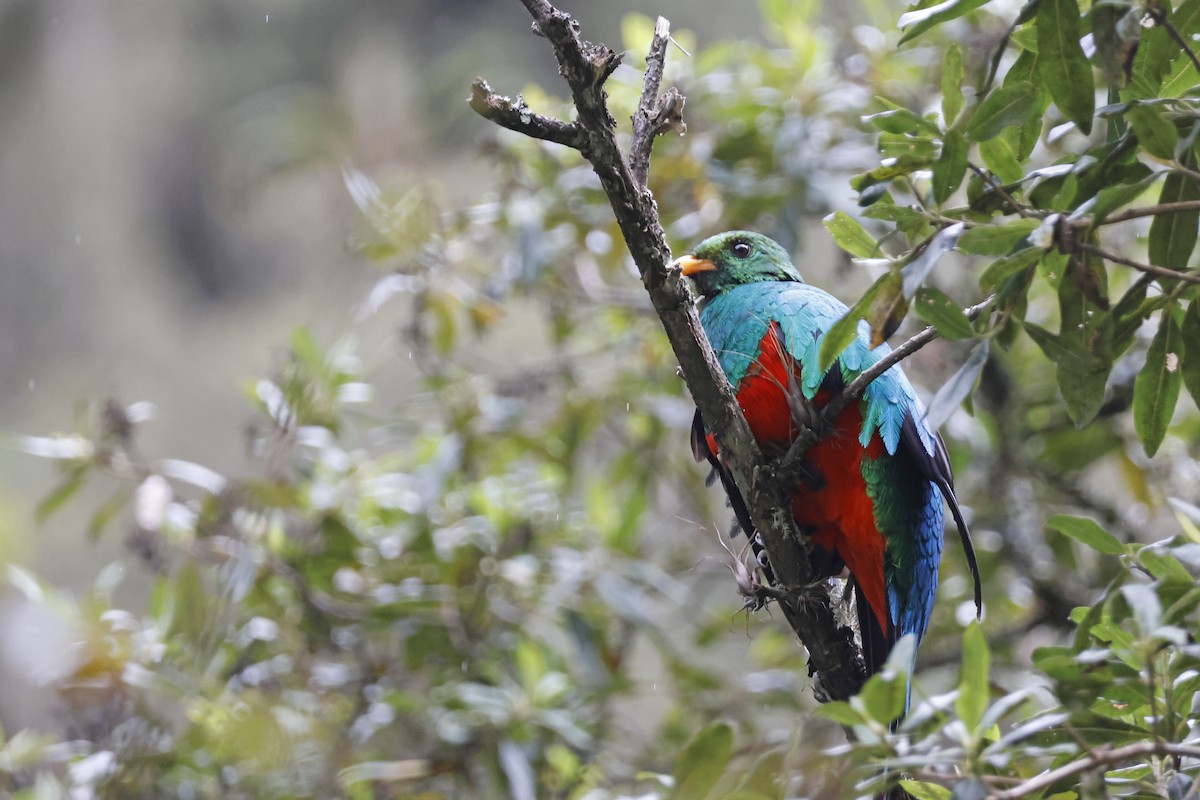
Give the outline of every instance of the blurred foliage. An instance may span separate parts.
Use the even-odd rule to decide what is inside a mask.
[[[417,366],[421,381],[397,407],[379,396],[358,330],[328,347],[298,329],[278,370],[247,388],[256,417],[246,437],[257,468],[243,477],[141,452],[137,439],[150,407],[100,402],[73,433],[22,439],[25,451],[58,462],[63,479],[39,507],[46,518],[88,485],[108,488],[86,533],[124,531],[129,550],[157,575],[144,613],[114,604],[119,565],[99,570],[94,590],[76,598],[11,565],[8,597],[45,610],[56,623],[26,645],[51,652],[61,731],[6,731],[0,751],[0,791],[15,797],[617,797],[837,797],[878,790],[899,778],[916,798],[1085,796],[1188,797],[1196,794],[1200,511],[1195,507],[1197,415],[1180,390],[1198,391],[1200,315],[1190,265],[1196,237],[1197,60],[1182,48],[1200,31],[1200,6],[1047,0],[1014,10],[963,0],[914,7],[897,22],[885,4],[864,4],[862,21],[820,20],[816,2],[762,0],[766,46],[732,41],[699,48],[685,32],[675,38],[693,57],[671,57],[665,78],[687,94],[688,136],[660,141],[650,180],[671,240],[681,248],[718,229],[756,227],[798,250],[819,218],[850,257],[831,272],[799,260],[808,276],[866,288],[858,309],[886,339],[912,310],[952,341],[943,351],[964,364],[930,405],[946,431],[981,550],[988,618],[971,625],[969,586],[952,560],[918,667],[914,710],[896,732],[886,726],[903,702],[906,676],[889,667],[852,700],[811,710],[801,653],[777,620],[730,621],[740,604],[734,582],[695,567],[702,554],[732,563],[691,516],[727,517],[687,452],[691,407],[595,178],[573,152],[492,130],[483,145],[498,166],[498,187],[463,210],[441,209],[436,188],[417,185],[393,197],[352,168],[345,181],[364,218],[357,245],[387,270],[359,312],[397,320],[384,350]],[[616,71],[608,86],[615,118],[628,118],[641,87],[634,63]],[[629,53],[644,52],[652,22],[633,15],[622,25]],[[531,107],[568,116],[564,101],[528,86]],[[960,307],[993,298],[973,320]]]

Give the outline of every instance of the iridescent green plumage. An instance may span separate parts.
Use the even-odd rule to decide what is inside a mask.
[[[796,487],[792,507],[798,523],[831,558],[832,569],[845,562],[855,580],[868,667],[877,670],[898,637],[911,632],[920,640],[927,628],[936,590],[943,535],[943,499],[948,500],[973,565],[969,536],[953,494],[949,464],[939,437],[924,424],[922,406],[899,366],[892,366],[869,385],[860,400],[838,416],[833,435],[809,451],[808,466],[814,482]],[[708,239],[680,262],[702,297],[701,322],[760,444],[779,451],[794,439],[801,424],[792,413],[799,401],[818,406],[890,351],[886,345],[870,350],[867,324],[826,373],[817,369],[817,354],[827,330],[847,312],[846,306],[823,290],[805,284],[783,249],[769,238],[737,230]],[[715,443],[701,435],[696,452],[712,451]],[[727,491],[734,495],[738,489],[722,474]],[[733,497],[735,509],[745,505]]]

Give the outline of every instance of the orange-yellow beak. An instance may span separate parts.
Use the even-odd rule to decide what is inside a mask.
[[[716,265],[712,262],[706,259],[701,259],[691,255],[684,255],[673,262],[673,266],[679,268],[683,276],[690,276],[700,272],[709,271],[713,271],[717,269]]]

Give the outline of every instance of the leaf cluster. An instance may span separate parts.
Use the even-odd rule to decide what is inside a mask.
[[[363,302],[353,335],[329,346],[298,330],[279,369],[247,386],[250,468],[237,476],[140,450],[146,406],[99,403],[70,434],[23,439],[25,450],[58,463],[63,477],[39,508],[48,519],[90,485],[110,489],[86,526],[92,536],[120,534],[155,577],[148,608],[127,611],[114,599],[115,569],[79,598],[10,567],[8,588],[69,622],[80,643],[51,687],[71,708],[69,732],[11,731],[0,749],[0,786],[16,795],[264,797],[739,797],[844,796],[899,779],[914,797],[1048,796],[1099,780],[1111,795],[1182,797],[1193,783],[1199,514],[1184,501],[1161,542],[1163,498],[1194,492],[1195,416],[1182,398],[1200,391],[1200,319],[1192,261],[1197,225],[1194,36],[1200,7],[1041,0],[1002,20],[980,2],[920,3],[896,22],[887,8],[838,40],[813,3],[763,0],[767,47],[678,39],[695,57],[669,61],[665,79],[687,93],[688,136],[661,140],[649,181],[672,243],[680,249],[723,228],[759,228],[798,251],[821,240],[818,217],[847,256],[839,266],[798,260],[806,276],[857,302],[842,334],[866,318],[879,342],[896,336],[911,312],[948,342],[940,353],[957,365],[929,406],[944,425],[977,536],[987,590],[988,622],[962,630],[953,608],[970,600],[960,566],[948,558],[936,616],[918,662],[914,713],[889,732],[907,689],[903,652],[855,698],[811,715],[802,655],[777,619],[730,620],[744,600],[726,574],[755,575],[740,541],[720,551],[710,530],[727,517],[685,448],[692,409],[596,178],[568,149],[501,133],[483,143],[497,168],[497,183],[464,208],[446,210],[431,186],[392,195],[353,170],[345,182],[364,219],[355,244],[386,271]],[[641,84],[635,69],[620,67],[606,83],[615,117],[633,113]],[[634,14],[623,25],[628,52],[643,52],[651,21]],[[527,86],[527,106],[568,119],[566,103]],[[381,344],[368,331],[382,318],[393,328]],[[974,317],[962,308],[992,298]],[[822,359],[837,357],[837,331]]]

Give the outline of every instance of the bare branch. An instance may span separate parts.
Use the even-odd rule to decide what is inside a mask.
[[[579,37],[579,25],[570,15],[557,9],[547,0],[520,0],[533,18],[535,31],[551,43],[562,75],[572,90],[573,101],[579,116],[578,124],[586,131],[589,146],[598,133],[605,132],[611,137],[615,122],[607,110],[602,85],[620,63],[621,56],[605,45],[585,42]]]
[[[1113,214],[1104,218],[1101,224],[1106,225],[1143,217],[1187,211],[1200,210],[1200,200],[1191,200],[1166,203],[1140,208],[1131,209],[1117,214]]]
[[[478,77],[472,84],[472,94],[468,101],[472,109],[481,116],[503,127],[532,137],[578,149],[582,146],[581,130],[577,124],[566,122],[532,112],[520,96],[514,99],[494,93],[484,79]]]
[[[582,41],[577,23],[546,0],[520,0],[534,19],[535,29],[553,46],[561,73],[571,89],[579,132],[579,149],[598,176],[644,284],[682,368],[690,393],[719,443],[721,453],[748,502],[751,518],[763,540],[775,575],[787,596],[779,599],[781,610],[809,652],[809,666],[818,698],[845,699],[855,694],[867,677],[852,629],[837,622],[824,583],[815,591],[800,591],[812,585],[815,574],[808,557],[809,543],[797,530],[790,511],[790,498],[776,481],[757,480],[765,461],[700,324],[693,300],[679,273],[670,269],[670,253],[652,196],[644,187],[644,176],[636,179],[615,141],[615,123],[607,109],[603,84],[620,59],[609,47]],[[648,152],[647,144],[682,107],[683,98],[675,92],[649,105],[656,92],[647,87],[642,100],[655,111],[647,117],[641,145]]]
[[[647,184],[650,156],[654,140],[659,135],[672,129],[681,134],[686,131],[686,125],[681,118],[685,99],[676,89],[670,88],[660,98],[659,91],[664,69],[667,46],[670,41],[670,22],[661,16],[657,20],[653,37],[646,60],[646,70],[642,93],[637,111],[632,117],[633,134],[629,157],[631,169],[638,185],[644,188]]]
[[[1159,277],[1179,280],[1189,283],[1200,284],[1200,275],[1184,272],[1161,266],[1133,261],[1117,254],[1105,250],[1097,246],[1082,242],[1077,242],[1075,248],[1090,252],[1108,261],[1124,265],[1139,271]]]

